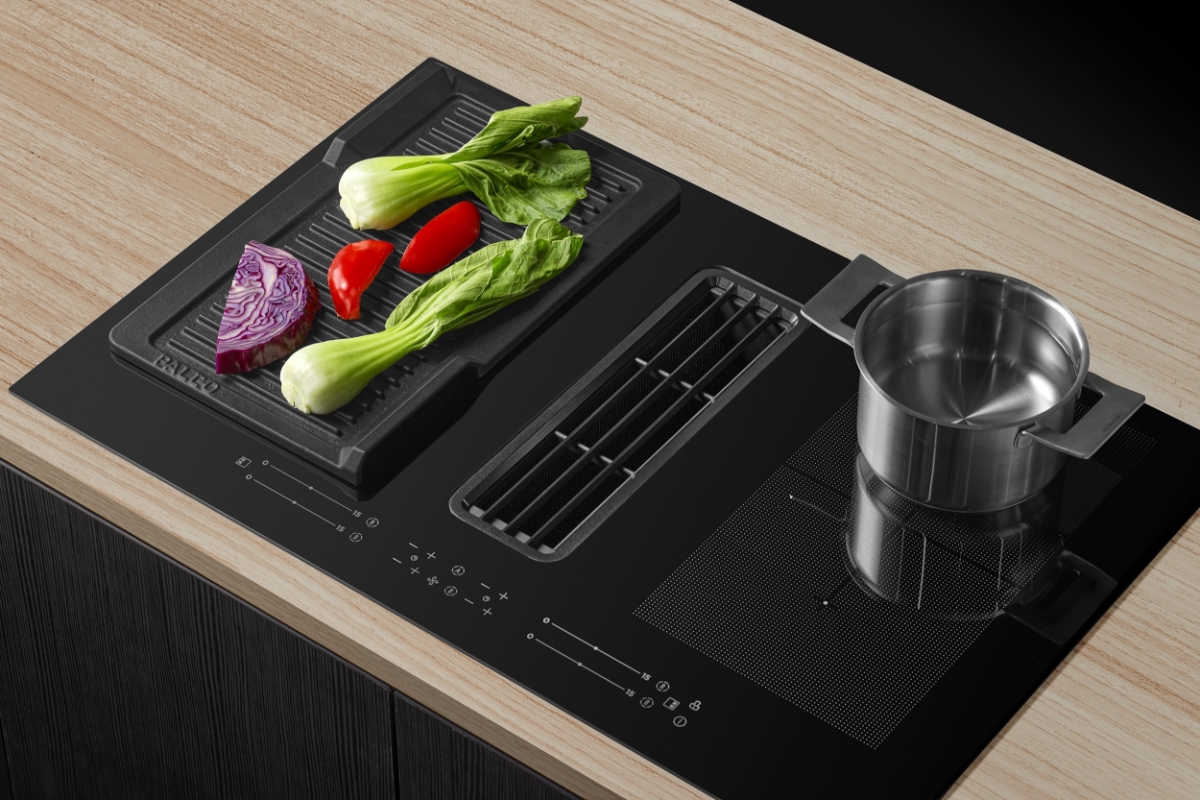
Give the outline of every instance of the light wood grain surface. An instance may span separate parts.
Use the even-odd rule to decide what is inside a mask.
[[[1066,302],[1087,327],[1097,372],[1146,393],[1149,402],[1193,425],[1200,424],[1200,223],[730,4],[707,1],[497,0],[445,3],[326,0],[6,1],[0,8],[0,379],[5,388],[428,55],[436,56],[531,102],[580,92],[592,132],[846,256],[864,252],[905,275],[958,266],[1002,271],[1031,280]],[[0,456],[586,798],[697,798],[697,791],[341,585],[5,394],[0,395]],[[1194,519],[954,788],[953,798],[1195,797],[1200,783],[1200,529]]]

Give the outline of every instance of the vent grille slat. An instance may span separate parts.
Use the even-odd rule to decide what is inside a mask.
[[[592,448],[612,457],[609,447],[619,445],[623,450],[628,447],[630,436],[635,442],[640,440],[646,430],[655,424],[673,405],[665,396],[672,391],[680,391],[671,379],[658,380],[656,386],[627,413],[595,442]],[[536,517],[539,506],[546,501],[554,503],[554,493],[585,467],[577,462],[556,478],[538,499],[509,523],[518,530],[532,517]],[[680,348],[673,346],[662,355],[654,358],[641,372],[647,372],[658,367],[658,363],[679,356]],[[689,366],[705,352],[706,347],[702,346],[691,351],[676,370]],[[746,304],[718,330],[724,331],[751,310],[751,306]],[[705,314],[689,327],[689,331],[694,331],[702,320],[711,320],[711,315]],[[680,337],[686,345],[696,338],[694,333],[685,333]],[[719,334],[713,332],[705,340],[705,345]],[[532,534],[532,539],[539,540],[537,534]]]
[[[623,455],[634,452],[650,439],[691,401],[704,386],[706,380],[715,375],[715,371],[723,368],[727,362],[737,355],[737,351],[730,351],[699,380],[693,388],[683,391],[671,402],[662,402],[657,406],[648,406],[635,422],[634,428],[608,434],[621,443],[620,452],[608,466],[577,494],[565,503],[550,520],[536,528],[537,533],[532,536],[530,542],[531,546],[537,546],[556,525],[593,491],[599,487],[600,482],[624,462]],[[773,319],[769,317],[760,322],[755,331],[769,324]],[[631,430],[641,430],[631,437]],[[669,396],[664,393],[663,400]]]
[[[739,277],[739,282],[711,276],[694,286],[686,287],[636,331],[585,380],[569,391],[570,401],[557,405],[519,437],[513,453],[473,481],[460,500],[463,509],[475,523],[532,554],[553,554],[597,512],[611,513],[610,500],[621,495],[657,462],[656,455],[704,414],[768,350],[799,323],[798,313],[771,299]]]
[[[685,339],[706,313],[717,307],[721,296],[716,296],[708,303],[701,306],[697,312],[694,308],[689,309],[689,314],[668,329],[662,338],[668,340],[668,345],[657,355],[641,367],[627,384],[601,404],[585,419],[579,430],[568,435],[557,447],[564,449],[569,448],[589,434],[594,434],[610,429],[639,406],[661,381],[655,374],[662,362],[673,352],[672,348]],[[508,495],[521,490],[523,483],[533,479],[540,471],[535,469],[510,489],[508,494],[496,502],[503,503],[509,499]],[[545,457],[547,462],[555,457],[552,452]],[[599,438],[592,438],[591,445],[599,444]]]

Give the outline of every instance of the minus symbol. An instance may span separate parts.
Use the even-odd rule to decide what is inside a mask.
[[[470,604],[474,604],[473,601],[470,600],[466,598],[463,599]]]
[[[419,549],[418,546],[413,543],[409,542],[410,547],[411,547],[415,549]]]
[[[491,587],[485,584],[481,583],[479,584],[485,588],[486,588],[490,589]]]
[[[403,564],[403,562],[398,559],[393,557],[392,560],[396,562],[397,563]]]

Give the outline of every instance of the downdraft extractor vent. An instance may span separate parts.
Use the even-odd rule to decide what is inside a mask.
[[[784,306],[785,301],[752,281],[723,269],[709,269],[697,274],[501,451],[454,496],[451,505],[457,516],[539,560],[556,560],[575,547],[677,448],[766,361],[766,357],[800,321],[796,310]]]

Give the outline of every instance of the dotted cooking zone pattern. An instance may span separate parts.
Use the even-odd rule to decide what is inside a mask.
[[[915,547],[927,554],[926,574],[951,575],[954,586],[930,587],[921,609],[866,592],[851,574],[847,549],[857,477],[856,396],[852,397],[709,537],[634,611],[635,615],[873,749],[877,748],[991,623],[1031,575],[1056,555],[1072,532],[1153,446],[1154,440],[1125,427],[1090,461],[1072,460],[1046,494],[1047,505],[1031,524],[1020,548],[962,525],[962,516],[930,510],[902,500],[890,506],[905,522],[885,530],[898,551]],[[1079,403],[1076,419],[1088,408]]]

